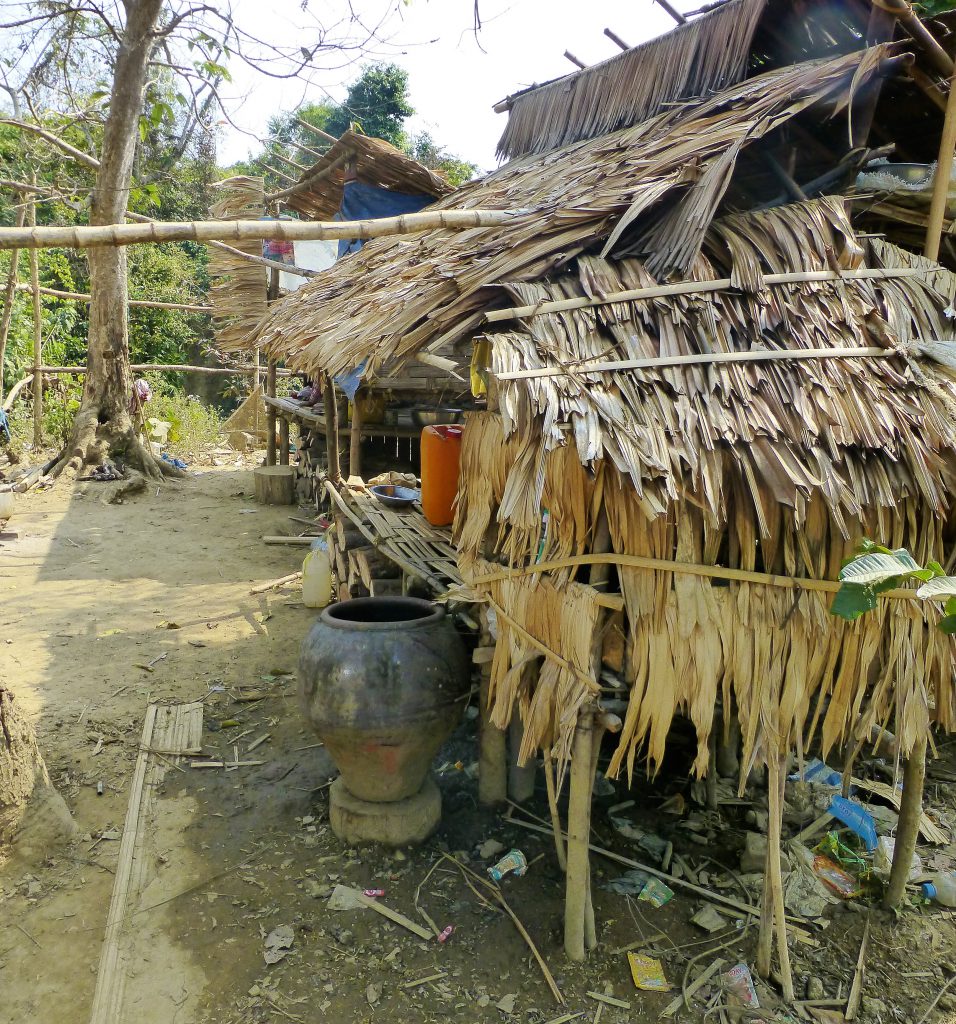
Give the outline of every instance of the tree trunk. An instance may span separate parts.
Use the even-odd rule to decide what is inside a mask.
[[[18,707],[12,694],[0,685],[0,861],[14,845],[18,854],[34,859],[45,855],[52,842],[74,834],[75,825],[65,803],[52,787],[31,726]]]
[[[891,873],[883,904],[886,909],[895,909],[902,901],[918,839],[924,781],[928,726],[927,722],[921,735],[914,744],[909,756],[904,760],[903,783],[900,806],[900,813],[895,842]]]
[[[132,387],[127,316],[127,259],[124,247],[105,247],[88,251],[91,301],[90,306],[87,367],[82,403],[75,420],[72,437],[55,471],[76,470],[111,456],[151,476],[180,473],[154,457],[139,435],[129,407]],[[124,224],[147,78],[162,0],[127,0],[125,25],[116,56],[109,111],[91,204],[90,225]]]

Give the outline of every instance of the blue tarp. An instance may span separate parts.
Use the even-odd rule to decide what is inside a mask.
[[[345,183],[339,212],[335,219],[347,220],[378,219],[416,212],[436,200],[431,196],[406,194],[368,185],[358,181]],[[366,365],[365,361],[351,372],[336,377],[335,382],[352,401],[360,384]],[[364,244],[363,240],[341,239],[338,244],[338,258],[359,250]]]
[[[344,185],[338,219],[349,220],[378,219],[416,212],[435,201],[434,197],[423,195],[410,195],[373,186],[357,181],[352,181]],[[338,246],[338,257],[341,258],[351,252],[359,251],[364,241],[341,239]]]

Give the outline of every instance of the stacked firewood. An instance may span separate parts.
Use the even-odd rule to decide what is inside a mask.
[[[344,516],[339,516],[327,536],[331,561],[337,584],[336,596],[338,600],[369,596],[384,596],[401,595],[403,591],[403,581],[401,568],[377,550],[362,532]]]

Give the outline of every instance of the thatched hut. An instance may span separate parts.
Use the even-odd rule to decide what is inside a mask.
[[[936,159],[942,120],[926,50],[902,54],[892,17],[853,6],[732,1],[664,38],[505,102],[512,115],[500,146],[510,163],[443,201],[450,206],[529,210],[528,215],[494,231],[447,232],[369,243],[348,273],[331,273],[267,321],[261,339],[291,364],[338,373],[364,360],[380,368],[419,358],[450,342],[472,347],[474,373],[486,381],[488,410],[471,416],[465,432],[455,534],[471,596],[496,612],[498,634],[490,688],[491,717],[503,727],[517,710],[524,724],[524,751],[572,762],[567,946],[577,954],[587,922],[587,819],[594,712],[601,702],[601,653],[610,615],[625,635],[626,707],[610,770],[631,769],[638,755],[658,764],[675,714],[689,716],[698,733],[697,773],[706,772],[717,711],[740,719],[744,768],[758,760],[770,766],[772,810],[783,751],[866,736],[868,726],[892,724],[906,753],[931,716],[948,730],[956,726],[952,640],[934,632],[920,603],[896,597],[869,619],[843,624],[827,612],[837,570],[863,535],[940,560],[953,551],[956,433],[952,311],[956,275],[909,250],[913,222],[853,190],[859,168],[894,148],[909,161]]]

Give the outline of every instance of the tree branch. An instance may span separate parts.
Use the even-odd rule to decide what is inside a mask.
[[[101,162],[95,158],[71,145],[52,133],[36,125],[15,119],[0,119],[0,123],[18,128],[36,134],[60,149],[78,162],[97,170]]]

